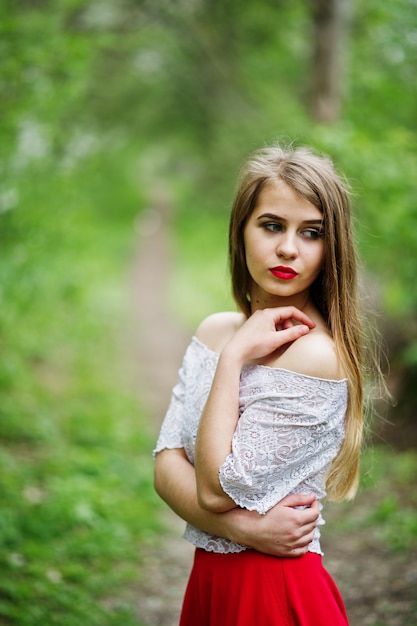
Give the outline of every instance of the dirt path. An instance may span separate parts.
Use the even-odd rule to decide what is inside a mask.
[[[327,525],[323,531],[324,564],[335,578],[345,600],[351,626],[412,626],[417,623],[416,605],[417,591],[417,547],[409,551],[394,553],[388,550],[382,537],[374,534],[372,528],[365,526],[359,530],[349,531],[358,517],[364,519],[371,514],[374,504],[366,494],[358,497],[349,507],[331,505],[326,507]],[[156,200],[155,207],[144,214],[138,222],[139,250],[135,266],[134,279],[136,306],[142,332],[138,340],[143,391],[156,434],[167,406],[171,390],[176,381],[177,372],[191,332],[181,328],[168,312],[167,301],[171,263],[169,231],[169,203],[161,196]],[[181,538],[183,523],[167,509],[167,521],[172,531],[161,537],[161,546],[147,549],[143,555],[146,565],[143,579],[135,599],[139,606],[138,614],[141,624],[148,626],[177,626],[182,597],[192,560],[192,547]],[[344,516],[344,532],[332,530],[332,522]]]
[[[167,303],[172,266],[171,261],[171,247],[169,233],[171,213],[168,201],[162,196],[156,200],[155,207],[149,209],[137,219],[136,228],[138,235],[138,251],[133,274],[135,307],[139,321],[137,341],[143,398],[155,422],[155,429],[158,430],[169,401],[171,390],[176,381],[183,354],[190,336],[190,331],[183,329],[170,313]]]
[[[183,354],[190,337],[190,332],[182,328],[171,316],[167,306],[171,264],[171,256],[169,232],[170,222],[170,205],[163,195],[155,199],[154,206],[140,216],[136,224],[138,235],[138,254],[135,262],[133,279],[134,283],[135,309],[141,330],[136,337],[143,400],[156,436],[168,405],[172,387],[176,382]],[[140,623],[149,626],[178,626],[181,603],[192,561],[193,547],[181,538],[185,524],[167,508],[166,515],[167,533],[161,537],[159,547],[145,547],[142,555],[145,565],[144,577],[135,598],[137,604]]]

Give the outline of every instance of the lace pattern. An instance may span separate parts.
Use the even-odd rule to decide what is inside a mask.
[[[243,367],[240,383],[239,419],[232,443],[232,450],[219,471],[219,478],[224,490],[240,506],[264,514],[285,496],[294,493],[316,493],[318,500],[325,496],[326,475],[332,460],[337,454],[344,437],[344,418],[347,401],[347,382],[316,378],[281,369],[255,365]],[[219,356],[194,337],[186,351],[179,375],[179,381],[173,390],[171,401],[160,432],[154,454],[165,448],[184,448],[189,461],[194,464],[195,442],[199,419],[208,396]],[[223,553],[238,552],[247,548],[228,540],[210,535],[187,524],[184,537],[193,544],[206,550]],[[321,554],[319,527],[308,549]],[[325,524],[320,514],[319,525]]]

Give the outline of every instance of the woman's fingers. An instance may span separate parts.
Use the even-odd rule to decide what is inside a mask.
[[[268,308],[256,311],[237,331],[228,344],[234,356],[243,362],[255,361],[272,353],[281,347],[296,340],[314,328],[315,324],[307,315],[295,307],[286,307]]]
[[[263,309],[272,315],[275,321],[275,325],[284,324],[292,324],[296,321],[307,326],[311,329],[315,327],[315,323],[311,319],[311,318],[298,308],[290,306],[291,307],[280,307],[269,309]]]
[[[276,342],[276,347],[275,349],[293,341],[306,334],[311,330],[307,325],[299,324],[300,325],[295,325],[285,329],[286,330],[277,331],[277,335],[274,344],[274,346]]]

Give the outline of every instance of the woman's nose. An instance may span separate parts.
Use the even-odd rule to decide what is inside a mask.
[[[278,256],[281,256],[285,258],[292,258],[296,256],[298,252],[298,249],[296,243],[296,235],[288,232],[282,234],[278,243],[276,251]]]

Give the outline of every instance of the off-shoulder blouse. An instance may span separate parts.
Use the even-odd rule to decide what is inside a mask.
[[[279,368],[257,365],[244,365],[240,379],[239,418],[232,442],[232,451],[219,469],[219,478],[223,489],[239,506],[263,514],[287,495],[315,493],[319,501],[326,495],[325,488],[327,474],[332,461],[336,457],[344,437],[344,421],[347,403],[347,381],[322,379]],[[194,336],[186,351],[179,374],[179,381],[173,390],[171,400],[161,428],[154,454],[164,449],[183,448],[190,462],[194,464],[195,441],[200,418],[210,390],[219,356]],[[246,547],[220,537],[216,537],[187,524],[184,537],[196,546],[209,551],[224,553],[243,551]],[[325,523],[320,511],[320,519],[308,551],[321,554],[319,526]]]

